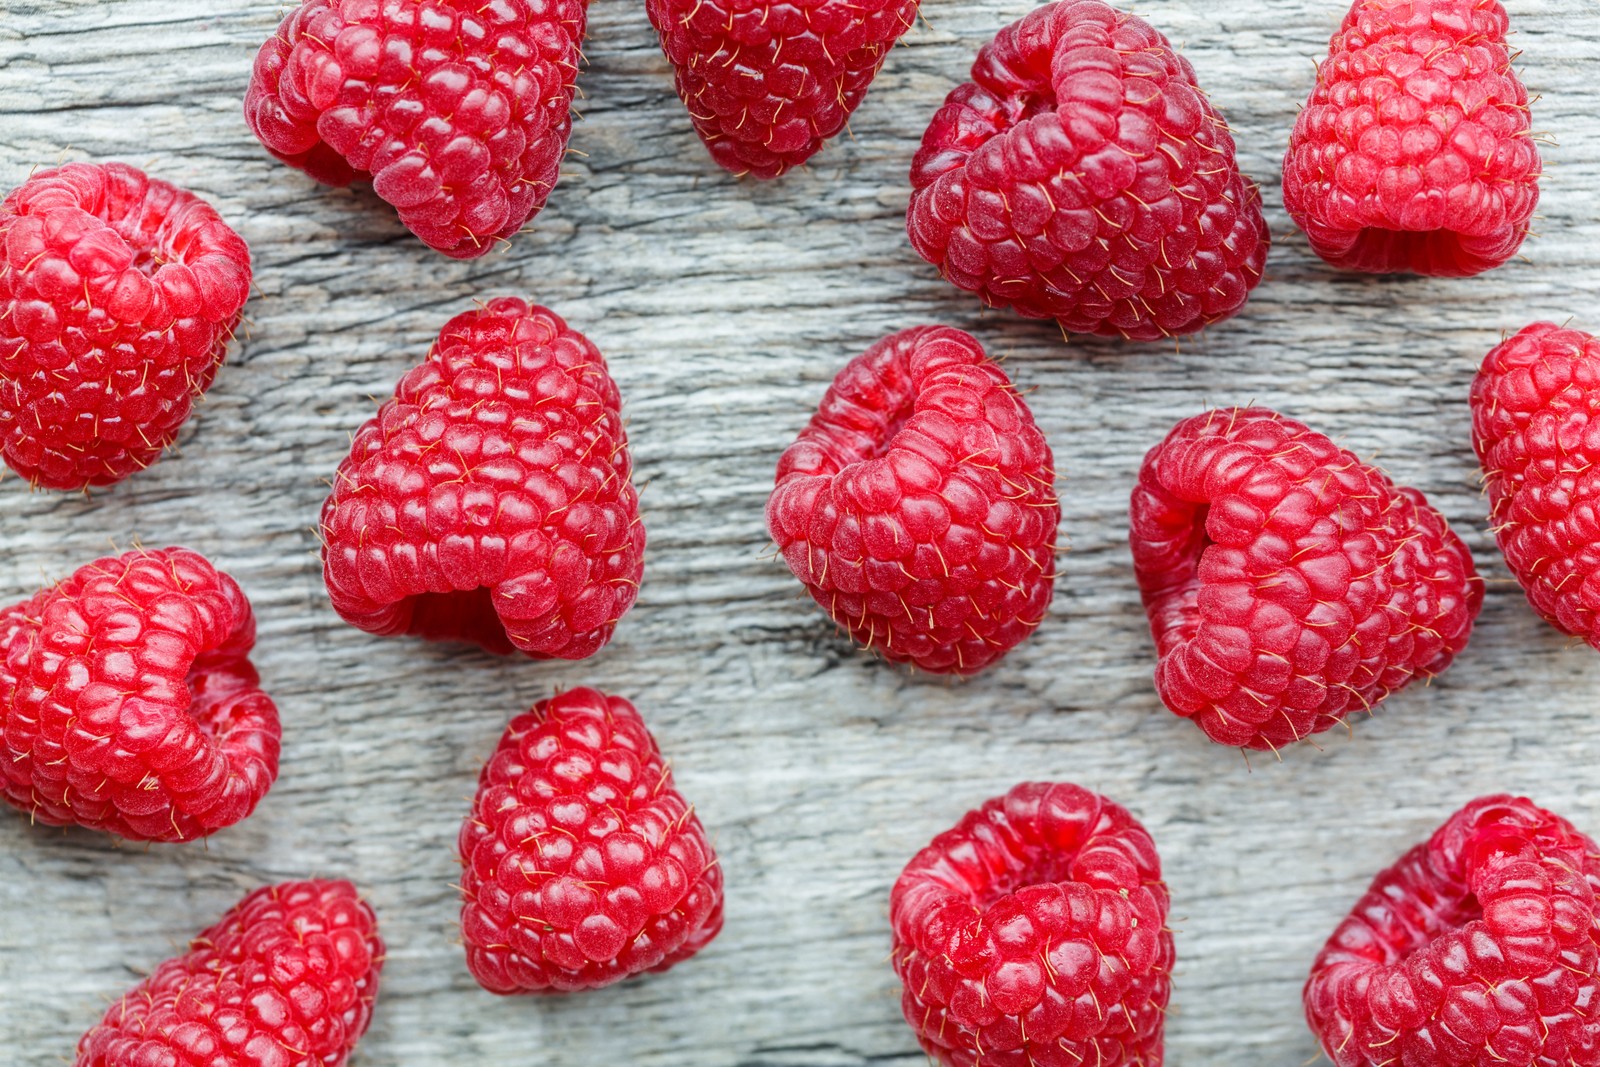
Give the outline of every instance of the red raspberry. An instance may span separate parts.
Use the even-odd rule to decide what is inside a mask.
[[[635,707],[625,699],[581,687],[561,693],[513,719],[481,773],[476,800],[460,832],[464,899],[461,921],[469,969],[483,988],[498,994],[561,992],[599,988],[641,973],[664,971],[702,950],[720,931],[723,919],[723,875],[699,819],[675,787],[671,772]]]
[[[1057,319],[1065,331],[1149,340],[1196,331],[1237,313],[1260,278],[1270,239],[1261,211],[1259,191],[1237,169],[1234,144],[1223,120],[1198,87],[1191,65],[1149,23],[1094,0],[1058,0],[1008,26],[978,52],[970,81],[952,91],[929,125],[912,166],[908,231],[914,248],[956,286],[1029,317]]]
[[[324,576],[336,612],[348,622],[370,633],[473,642],[494,653],[580,660],[602,648],[637,595],[645,545],[617,388],[596,346],[550,310],[503,297],[447,322],[428,358],[400,379],[394,397],[356,433],[350,455],[340,466],[322,513]]]
[[[719,165],[736,174],[769,179],[803,163],[845,127],[896,41],[913,25],[920,0],[813,0],[801,5],[755,0],[751,3],[722,0],[646,0],[647,11],[676,74],[676,86],[700,136]]]
[[[8,802],[46,825],[76,824],[138,840],[183,841],[210,834],[248,817],[276,779],[280,741],[279,716],[248,658],[256,633],[251,607],[236,582],[192,550],[137,550],[84,565],[70,578],[0,612],[0,792]]]
[[[1215,410],[1183,421],[1145,458],[1131,504],[1131,542],[1136,573],[1159,656],[1155,685],[1172,712],[1194,720],[1214,742],[1272,750],[1330,728],[1355,710],[1368,710],[1419,676],[1427,678],[1445,669],[1467,642],[1484,594],[1469,551],[1419,491],[1397,487],[1387,476],[1302,424],[1265,409]]]
[[[487,254],[496,240],[510,237],[541,209],[554,186],[571,130],[570,108],[586,22],[587,0],[491,0],[462,4],[401,0],[303,0],[259,50],[244,104],[246,120],[264,146],[277,158],[332,186],[367,181],[418,238],[449,257],[467,259]]]
[[[1154,843],[1142,825],[1124,808],[1073,784],[1025,783],[971,812],[912,859],[892,890],[893,964],[903,985],[902,1010],[927,1054],[944,1067],[1160,1067],[1174,946],[1166,921],[1169,901]]]
[[[990,666],[1029,635],[1045,617],[1053,593],[1055,538],[1060,516],[1052,455],[1025,402],[972,336],[951,328],[926,326],[906,330],[879,341],[839,372],[807,427],[782,455],[767,512],[768,529],[791,570],[850,637],[889,660],[937,673],[971,674]]]
[[[80,1040],[75,1067],[342,1067],[370,1022],[385,950],[374,913],[347,881],[301,881],[264,887],[251,893],[193,941],[187,953],[168,960],[110,1007],[102,1020]]]
[[[0,202],[0,458],[34,484],[60,490],[112,484],[151,464],[172,441],[220,367],[249,293],[251,274],[248,246],[208,205],[190,193],[124,164],[71,163],[36,174]]]
[[[1600,1027],[1592,1017],[1600,992],[1600,927],[1595,896],[1600,887],[1600,859],[1595,842],[1564,819],[1524,799],[1501,795],[1477,799],[1452,816],[1426,843],[1413,849],[1378,877],[1318,955],[1303,995],[1308,1020],[1334,1067],[1565,1067],[1600,1063]]]
[[[1307,233],[1313,250],[1333,266],[1349,270],[1458,277],[1474,275],[1499,266],[1515,255],[1527,234],[1538,199],[1539,155],[1530,135],[1529,95],[1512,69],[1506,41],[1509,19],[1498,0],[1358,0],[1334,38],[1309,101],[1298,117],[1284,164],[1284,200],[1291,217]]]
[[[1600,528],[1595,519],[1600,494],[1600,422],[1590,416],[1600,409],[1600,340],[1585,332],[1538,322],[1490,351],[1474,382],[1471,395],[1474,444],[1485,473],[1493,528],[1502,553],[1535,610],[1553,626],[1600,649]]]

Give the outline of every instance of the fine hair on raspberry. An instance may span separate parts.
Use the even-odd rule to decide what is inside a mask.
[[[850,638],[885,658],[939,674],[975,674],[996,662],[1036,629],[1046,616],[1053,592],[1059,506],[1052,453],[1023,398],[973,337],[953,328],[926,326],[903,331],[879,341],[839,372],[807,427],[781,457],[767,511],[768,529],[789,568]]]
[[[459,848],[463,866],[461,927],[469,969],[482,987],[497,994],[557,993],[600,988],[641,973],[665,971],[696,954],[715,938],[723,924],[723,874],[703,825],[675,785],[669,766],[633,704],[622,698],[583,687],[562,692],[513,719],[481,773],[476,800],[460,831]]]
[[[1193,720],[1212,741],[1254,749],[1277,749],[1333,727],[1420,678],[1435,676],[1465,647],[1483,600],[1483,586],[1466,546],[1419,491],[1402,487],[1306,425],[1261,407],[1209,411],[1182,421],[1145,457],[1132,498],[1130,539],[1136,575],[1158,655],[1155,686],[1173,713]]]
[[[1499,0],[1356,0],[1333,38],[1310,97],[1297,119],[1283,165],[1283,196],[1289,215],[1306,233],[1312,250],[1333,266],[1353,271],[1463,277],[1494,269],[1515,256],[1528,235],[1539,199],[1540,155],[1532,135],[1528,93],[1512,66],[1515,58],[1508,45],[1509,19]]]
[[[586,24],[587,0],[490,0],[462,4],[398,0],[303,0],[260,47],[244,101],[245,118],[254,134],[275,157],[324,183],[341,187],[360,180],[396,209],[403,224],[427,245],[453,258],[475,258],[516,232],[543,207],[555,185],[571,131],[571,105]]]
[[[221,366],[249,295],[252,269],[247,244],[212,208],[195,195],[125,164],[75,162],[36,173],[0,202],[0,459],[37,487],[66,490],[114,484],[151,465],[171,443]]]
[[[1236,314],[1260,280],[1270,240],[1257,187],[1240,173],[1227,124],[1198,86],[1193,68],[1150,23],[1096,0],[1059,0],[1036,9],[1002,30],[978,52],[969,80],[952,91],[932,118],[913,162],[907,226],[913,248],[958,288],[978,294],[984,303],[1059,322],[1063,331],[1150,341],[1191,333]]]
[[[372,633],[474,643],[493,653],[580,660],[603,647],[638,594],[645,544],[617,388],[596,345],[550,310],[502,297],[447,322],[426,360],[402,377],[392,398],[356,433],[349,455],[336,472],[321,520],[325,582],[335,609],[346,622]]]
[[[943,1067],[1086,1067],[1158,1067],[1163,1061],[1164,1018],[1170,994],[1175,947],[1167,921],[1169,899],[1154,842],[1138,820],[1118,804],[1073,784],[1024,783],[969,813],[914,857],[894,885],[890,900],[894,968],[902,984],[902,1011],[927,1056]]]
[[[0,795],[34,821],[53,826],[73,824],[136,840],[174,842],[202,837],[237,823],[252,812],[276,779],[280,746],[279,715],[248,658],[256,636],[251,606],[235,581],[192,550],[166,548],[134,551],[85,564],[65,580],[0,611]]]
[[[1470,1067],[1561,1067],[1600,1063],[1600,1031],[1593,1018],[1600,992],[1600,846],[1565,819],[1521,797],[1498,795],[1476,799],[1451,816],[1431,837],[1378,876],[1329,939],[1313,965],[1303,995],[1306,1018],[1333,1067],[1382,1067],[1413,1064]]]

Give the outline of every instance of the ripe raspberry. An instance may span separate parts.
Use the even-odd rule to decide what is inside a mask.
[[[603,647],[638,593],[645,544],[617,388],[597,347],[548,309],[501,297],[449,321],[426,360],[402,377],[392,398],[358,431],[322,511],[324,577],[335,609],[346,622],[372,633],[472,642],[501,655],[517,650],[536,658],[582,659]]]
[[[905,330],[878,342],[840,371],[807,427],[782,455],[767,512],[768,529],[791,570],[850,637],[889,660],[936,673],[973,674],[991,665],[1028,636],[1044,618],[1053,593],[1055,537],[1060,518],[1052,455],[1025,402],[972,336],[953,328],[928,326]]]
[[[1477,799],[1452,816],[1426,843],[1413,849],[1374,880],[1368,892],[1330,938],[1314,964],[1303,995],[1308,1020],[1334,1067],[1558,1067],[1600,1063],[1600,1030],[1592,1016],[1600,992],[1600,927],[1596,903],[1600,866],[1596,843],[1565,820],[1525,799],[1501,795]]]
[[[248,817],[276,779],[280,739],[279,716],[248,658],[256,633],[251,607],[236,582],[192,550],[137,550],[84,565],[64,581],[0,612],[0,792],[8,802],[46,825],[76,824],[138,840],[182,841],[210,834]]]
[[[1284,203],[1318,255],[1337,268],[1377,273],[1400,272],[1450,277],[1473,276],[1502,264],[1515,255],[1527,234],[1538,199],[1539,153],[1529,134],[1528,94],[1513,70],[1506,40],[1509,19],[1498,0],[1357,0],[1332,42],[1308,104],[1299,115],[1284,163]]]
[[[1443,670],[1467,643],[1484,591],[1468,550],[1419,491],[1396,487],[1388,477],[1302,424],[1265,409],[1215,410],[1183,421],[1145,458],[1131,504],[1131,541],[1136,574],[1159,655],[1155,685],[1172,712],[1191,719],[1216,743],[1274,749],[1328,729],[1356,710],[1369,710],[1391,693]]]
[[[724,878],[700,821],[674,786],[671,771],[635,708],[625,699],[581,687],[561,693],[513,719],[481,774],[476,799],[459,835],[464,897],[461,920],[469,968],[482,987],[497,994],[561,992],[599,988],[641,973],[664,971],[702,950],[722,929]]]
[[[675,67],[676,85],[698,132],[717,163],[731,172],[770,179],[808,160],[830,138],[843,130],[896,41],[913,25],[920,0],[813,0],[800,6],[757,0],[753,3],[731,3],[726,0],[646,0],[647,13],[660,36],[663,51]]]
[[[928,1056],[946,1067],[1160,1067],[1174,946],[1166,923],[1169,901],[1154,843],[1142,825],[1124,808],[1073,784],[1024,783],[970,813],[911,860],[890,894],[894,968],[903,985],[902,1010]]]
[[[1537,322],[1495,348],[1487,356],[1472,386],[1473,442],[1483,468],[1496,538],[1510,568],[1537,613],[1557,628],[1600,649],[1600,528],[1595,519],[1600,493],[1600,421],[1591,416],[1600,409],[1600,340],[1583,332]]]
[[[259,50],[244,104],[245,118],[262,144],[277,158],[332,186],[368,181],[418,238],[449,257],[467,259],[487,254],[496,240],[510,237],[542,208],[556,182],[571,129],[570,107],[586,23],[587,0],[489,0],[471,4],[434,3],[421,0],[303,0]]]
[[[36,174],[0,202],[0,459],[36,485],[61,490],[113,484],[151,464],[172,441],[220,367],[249,292],[251,273],[247,244],[208,205],[190,193],[124,164],[71,163]]]
[[[188,952],[167,961],[110,1007],[101,1021],[80,1040],[75,1067],[342,1067],[370,1022],[385,950],[374,913],[347,881],[300,881],[256,889],[192,942]]]
[[[1259,191],[1237,170],[1233,141],[1222,119],[1199,89],[1191,66],[1149,23],[1094,0],[1058,0],[1006,27],[976,56],[971,81],[953,90],[930,124],[912,166],[908,231],[915,250],[955,285],[1031,318],[1056,318],[1064,331],[1150,340],[1195,331],[1236,314],[1260,279],[1270,238],[1261,211]]]

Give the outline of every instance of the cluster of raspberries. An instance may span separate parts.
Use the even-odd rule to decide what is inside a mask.
[[[1000,31],[934,115],[911,168],[910,244],[956,286],[1071,332],[1150,340],[1194,332],[1238,313],[1262,277],[1269,242],[1259,189],[1238,170],[1232,136],[1189,65],[1154,26],[1096,0],[1054,0]],[[320,514],[324,581],[335,613],[367,633],[469,643],[500,655],[581,660],[603,649],[639,593],[646,542],[617,386],[597,345],[549,309],[503,297],[456,316],[354,438]],[[1182,420],[1144,459],[1130,503],[1131,562],[1153,633],[1159,697],[1219,744],[1277,751],[1444,670],[1466,646],[1485,593],[1469,550],[1428,501],[1306,425],[1264,408],[1219,408]],[[887,336],[844,367],[779,463],[766,524],[787,567],[854,643],[930,674],[970,675],[995,665],[1048,619],[1062,515],[1055,456],[1021,391],[969,333],[930,324]],[[164,843],[201,839],[247,818],[277,779],[281,721],[252,664],[255,618],[241,586],[194,550],[136,549],[94,562],[0,613],[0,796],[34,820]],[[890,896],[904,1013],[928,1055],[945,1067],[1156,1067],[1175,956],[1154,841],[1128,810],[1076,786],[1030,783],[986,803],[912,859]],[[246,242],[202,199],[123,164],[71,163],[35,174],[0,203],[0,458],[39,488],[112,485],[158,459],[218,372],[250,292]],[[249,125],[272,154],[324,183],[368,182],[421,240],[449,257],[473,258],[515,233],[547,202],[565,152],[587,8],[583,0],[494,0],[460,7],[414,0],[304,0],[260,48],[244,104]],[[1476,800],[1379,878],[1318,958],[1304,993],[1308,1020],[1337,1067],[1597,1067],[1600,1030],[1586,1020],[1600,990],[1600,848],[1565,821],[1522,798]],[[513,718],[486,764],[460,833],[462,941],[471,975],[497,994],[583,991],[674,966],[710,944],[723,925],[723,874],[706,832],[637,710],[624,698],[579,687]],[[1334,39],[1284,158],[1284,203],[1317,254],[1338,268],[1466,277],[1504,264],[1520,249],[1537,202],[1540,163],[1499,0],[1358,0]],[[256,890],[121,999],[79,1043],[82,1067],[343,1065],[371,1018],[384,951],[373,911],[348,881],[296,881]],[[1536,612],[1600,649],[1600,340],[1538,323],[1489,352],[1469,398],[1496,540]],[[737,5],[721,0],[646,0],[697,132],[724,168],[768,179],[802,163],[841,130],[917,9],[916,0]]]

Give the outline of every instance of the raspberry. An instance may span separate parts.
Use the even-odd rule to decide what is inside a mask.
[[[1005,27],[977,56],[970,81],[952,91],[929,125],[912,166],[908,232],[915,250],[956,286],[1032,318],[1055,318],[1065,331],[1149,340],[1196,331],[1237,313],[1261,277],[1270,237],[1262,216],[1259,191],[1237,170],[1233,138],[1198,86],[1191,65],[1149,23],[1094,0],[1058,0]]]
[[[768,528],[790,569],[852,639],[894,661],[935,673],[974,674],[998,660],[1030,634],[1045,617],[1053,592],[1056,529],[1060,519],[1052,455],[1025,402],[972,336],[953,328],[925,326],[902,331],[878,342],[840,371],[809,424],[783,454],[767,510]]]
[[[462,4],[402,0],[304,0],[260,48],[244,103],[245,119],[268,152],[319,181],[337,186],[366,181],[420,240],[449,257],[467,259],[487,254],[496,240],[510,237],[542,208],[554,186],[571,130],[570,108],[586,22],[587,0],[495,0]]]
[[[64,581],[0,612],[0,795],[35,820],[53,826],[75,824],[137,840],[186,841],[232,825],[249,815],[276,779],[280,740],[279,716],[248,658],[256,633],[251,607],[236,582],[192,550],[137,550],[84,565]]]
[[[1600,340],[1585,332],[1537,322],[1490,351],[1472,386],[1473,439],[1485,476],[1495,537],[1508,565],[1536,612],[1555,627],[1600,649],[1600,526],[1594,521],[1600,496],[1600,422],[1590,416],[1600,409]]]
[[[347,881],[300,881],[256,889],[192,942],[188,952],[166,961],[107,1010],[105,1017],[78,1043],[77,1067],[342,1067],[370,1023],[384,952],[374,913]]]
[[[811,0],[799,6],[760,0],[750,3],[710,0],[646,0],[647,12],[660,37],[663,52],[674,65],[677,91],[688,108],[695,127],[716,162],[729,171],[770,179],[808,160],[829,139],[844,129],[896,41],[913,25],[920,0]]]
[[[1154,843],[1142,825],[1123,807],[1073,784],[1024,783],[970,813],[911,860],[892,890],[893,965],[903,985],[902,1010],[928,1056],[946,1067],[1159,1067],[1174,948],[1166,923],[1169,901]]]
[[[71,163],[38,173],[9,193],[0,209],[0,459],[38,487],[72,489],[113,484],[150,465],[171,442],[220,367],[249,292],[251,273],[248,246],[208,205],[190,193],[124,164]]]
[[[1528,94],[1512,69],[1506,41],[1509,19],[1498,0],[1358,0],[1333,38],[1309,101],[1296,122],[1282,171],[1285,206],[1318,255],[1337,268],[1369,272],[1400,272],[1451,277],[1475,275],[1501,265],[1515,255],[1527,235],[1538,199],[1539,153],[1529,134]]]
[[[1484,594],[1469,551],[1419,492],[1403,488],[1314,430],[1265,409],[1215,410],[1183,421],[1145,458],[1131,504],[1131,541],[1136,574],[1159,655],[1155,685],[1172,712],[1194,720],[1213,742],[1272,750],[1330,728],[1355,710],[1368,710],[1415,678],[1440,673],[1466,644]]]
[[[426,360],[402,377],[392,398],[355,435],[350,454],[338,470],[322,513],[324,576],[335,609],[344,620],[370,633],[472,642],[501,655],[517,650],[537,658],[581,659],[601,649],[637,595],[645,543],[616,387],[595,345],[550,310],[503,297],[449,321]]]
[[[1600,927],[1596,904],[1600,865],[1596,843],[1565,820],[1523,798],[1500,795],[1478,799],[1450,817],[1428,842],[1413,849],[1375,879],[1368,892],[1330,938],[1314,964],[1303,994],[1308,1021],[1335,1067],[1553,1067],[1600,1062],[1600,1030],[1591,1017],[1600,992]]]
[[[476,800],[460,834],[464,899],[461,921],[469,969],[483,988],[498,994],[561,992],[599,988],[641,973],[664,971],[702,950],[720,931],[723,919],[723,877],[700,820],[674,786],[671,772],[635,707],[625,699],[581,687],[561,693],[513,719],[481,773]]]

